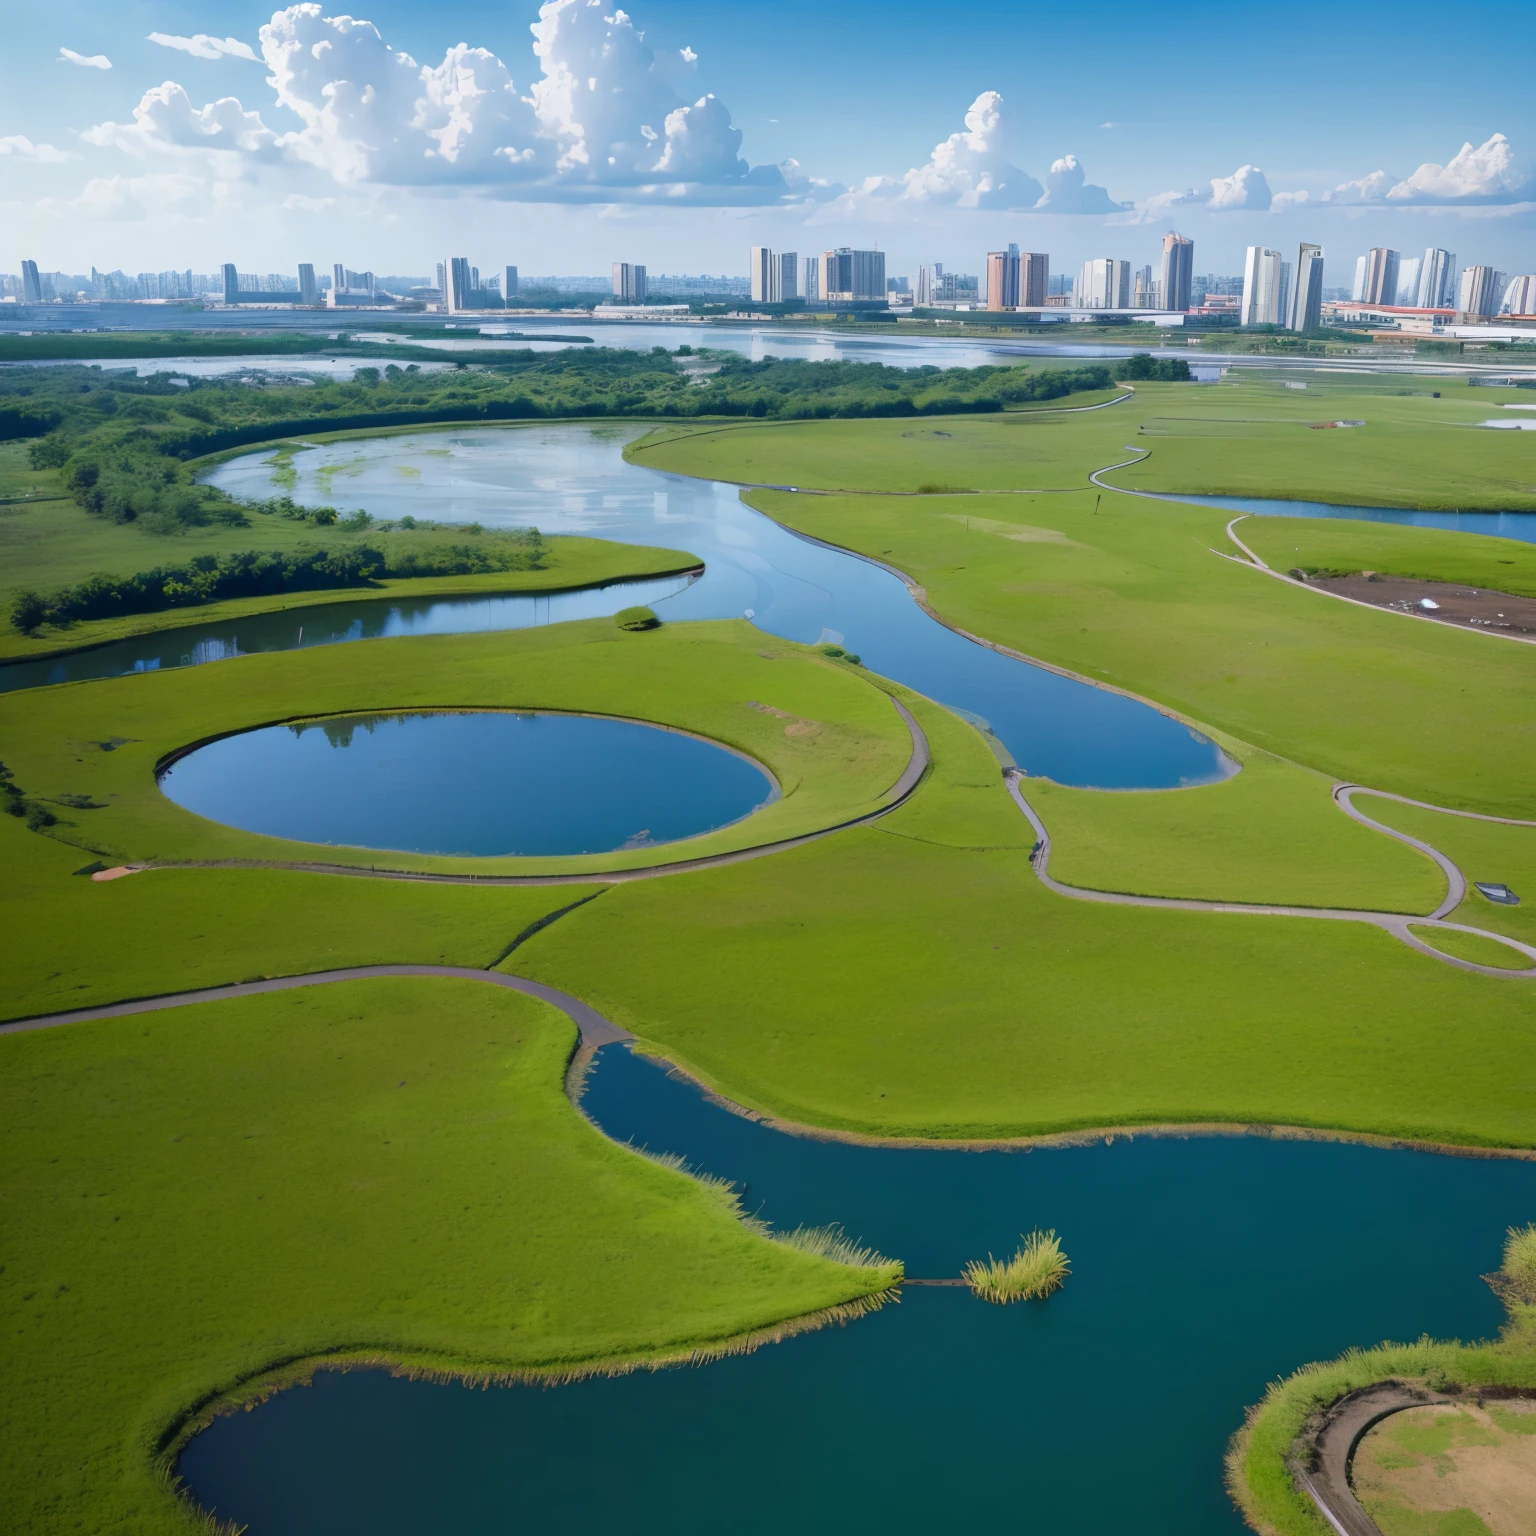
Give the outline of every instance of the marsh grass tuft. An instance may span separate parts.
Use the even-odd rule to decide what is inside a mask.
[[[1025,1299],[1047,1297],[1061,1286],[1070,1272],[1069,1262],[1054,1231],[1036,1229],[1022,1238],[1020,1247],[1011,1259],[999,1262],[989,1254],[986,1263],[975,1259],[965,1266],[962,1276],[979,1298],[999,1304]]]
[[[771,1234],[775,1240],[788,1246],[847,1265],[869,1268],[886,1268],[894,1262],[873,1249],[848,1237],[840,1226],[830,1225],[822,1227],[798,1227],[790,1231]]]
[[[1501,1273],[1509,1288],[1522,1303],[1536,1306],[1536,1222],[1523,1227],[1507,1229]]]

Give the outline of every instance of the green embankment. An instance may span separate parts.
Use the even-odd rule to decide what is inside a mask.
[[[995,762],[976,734],[943,711],[916,704],[935,751],[935,772],[910,804],[871,826],[758,862],[615,889],[527,942],[513,968],[581,995],[730,1097],[782,1118],[886,1137],[988,1138],[1134,1123],[1271,1122],[1500,1145],[1536,1144],[1530,1049],[1536,1001],[1530,986],[1453,969],[1362,923],[1106,907],[1052,895],[1037,882],[1024,856],[1033,835],[1000,784]]]
[[[1445,894],[1445,879],[1428,858],[1347,818],[1332,802],[1329,778],[1230,741],[1222,744],[1242,765],[1240,773],[1218,784],[1173,791],[1102,793],[1031,779],[1021,786],[1052,836],[1050,875],[1070,885],[1143,895],[1419,913],[1429,913]]]
[[[733,1198],[610,1142],[572,1110],[560,1087],[575,1030],[548,1005],[469,981],[364,981],[0,1038],[0,1203],[5,1229],[0,1304],[7,1319],[0,1453],[8,1531],[176,1533],[205,1528],[166,1485],[160,1456],[168,1435],[210,1399],[286,1362],[336,1353],[487,1376],[549,1367],[557,1371],[685,1354],[880,1290],[896,1271],[852,1269],[764,1239],[735,1220]]]
[[[58,487],[58,472],[27,469],[24,443],[0,444],[0,660],[22,659],[180,626],[222,622],[252,614],[336,601],[549,591],[683,570],[698,562],[686,552],[624,545],[580,537],[547,538],[544,570],[383,581],[372,587],[288,593],[45,628],[25,636],[8,623],[11,601],[20,590],[55,591],[99,572],[122,576],[160,566],[180,566],[197,557],[246,551],[277,552],[318,545],[341,551],[364,544],[401,550],[450,543],[473,545],[486,542],[461,531],[425,526],[413,532],[347,531],[274,516],[253,515],[247,528],[212,525],[158,533],[132,523],[120,524],[87,513]],[[6,502],[7,497],[57,498]]]
[[[113,862],[217,860],[306,861],[478,874],[543,873],[634,867],[738,849],[835,825],[875,808],[911,759],[911,737],[887,697],[858,669],[787,642],[768,641],[743,621],[667,626],[645,633],[625,633],[607,619],[503,633],[391,640],[254,656],[231,662],[0,696],[0,755],[29,797],[53,803],[61,822],[52,833]],[[153,770],[166,755],[196,741],[269,723],[326,716],[454,707],[565,710],[646,719],[720,740],[766,765],[779,782],[781,796],[743,821],[683,842],[567,858],[466,858],[335,848],[243,833],[194,816],[160,793]],[[75,809],[65,797],[86,797],[97,809]]]
[[[1455,929],[1410,924],[1410,929],[1417,937],[1442,953],[1479,965],[1513,971],[1529,971],[1536,962],[1513,948],[1482,934],[1461,932]]]
[[[1357,521],[1267,517],[1246,517],[1233,532],[1273,568],[1352,572],[1373,571],[1400,577],[1447,582],[1536,597],[1536,544],[1475,533]]]
[[[1469,884],[1469,892],[1450,920],[1502,933],[1529,944],[1536,944],[1536,827],[1522,827],[1444,814],[1375,797],[1359,797],[1357,807],[1373,819],[1424,841],[1449,856],[1470,882],[1508,885],[1521,899],[1520,906],[1510,906],[1488,900]]]

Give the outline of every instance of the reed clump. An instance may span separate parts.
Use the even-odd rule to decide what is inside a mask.
[[[775,1240],[788,1246],[847,1265],[869,1268],[886,1268],[894,1262],[873,1249],[848,1237],[840,1226],[830,1225],[822,1227],[798,1227],[790,1231],[771,1234]]]
[[[998,1304],[1047,1297],[1061,1287],[1070,1272],[1070,1265],[1054,1230],[1042,1231],[1037,1229],[1022,1237],[1020,1247],[1011,1259],[997,1260],[989,1254],[986,1261],[973,1260],[965,1266],[961,1276],[979,1298]]]
[[[1509,1228],[1506,1236],[1501,1274],[1518,1300],[1528,1305],[1536,1305],[1536,1222],[1520,1228]]]

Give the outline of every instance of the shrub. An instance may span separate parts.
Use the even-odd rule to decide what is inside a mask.
[[[32,634],[49,618],[50,604],[39,593],[26,589],[16,595],[12,604],[11,622],[16,629],[25,634]]]
[[[1536,1306],[1536,1222],[1521,1228],[1510,1228],[1507,1234],[1502,1267],[1502,1272],[1510,1287],[1521,1301]]]
[[[1134,381],[1189,382],[1191,378],[1188,362],[1183,358],[1157,359],[1146,353],[1133,354],[1117,371],[1124,379]]]
[[[1022,1299],[1045,1298],[1061,1287],[1071,1270],[1055,1232],[1036,1229],[1022,1238],[1020,1247],[1011,1260],[997,1261],[989,1254],[986,1263],[974,1259],[962,1270],[963,1277],[978,1297],[1001,1305]]]
[[[640,606],[632,606],[619,610],[614,617],[615,623],[620,630],[634,632],[649,630],[660,626],[660,621],[650,607]]]

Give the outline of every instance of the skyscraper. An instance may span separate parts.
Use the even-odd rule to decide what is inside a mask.
[[[770,302],[770,291],[773,285],[771,269],[773,264],[775,253],[767,247],[751,247],[749,254],[749,295],[752,301],[759,303]]]
[[[1022,307],[1043,307],[1048,292],[1049,276],[1049,258],[1047,253],[1024,253],[1019,256],[1018,301]]]
[[[332,293],[338,294],[345,292],[348,287],[347,274],[343,263],[338,262],[333,264]],[[438,287],[444,294],[446,299],[446,286],[445,267],[439,263],[438,272]]]
[[[1417,303],[1421,265],[1421,257],[1400,259],[1398,271],[1396,296],[1393,302],[1396,306],[1407,307],[1414,307]]]
[[[228,305],[239,304],[239,280],[236,266],[232,263],[225,263],[222,267],[223,302]]]
[[[851,302],[865,300],[882,300],[886,297],[885,255],[882,251],[839,248],[822,253],[820,260],[821,298],[835,302]]]
[[[1281,260],[1275,324],[1282,326],[1287,325],[1291,312],[1291,294],[1293,275],[1293,269],[1291,263]]]
[[[1510,281],[1504,293],[1500,308],[1501,313],[1525,316],[1536,314],[1536,275],[1518,275]]]
[[[1324,252],[1321,246],[1303,242],[1299,247],[1289,314],[1287,324],[1291,330],[1304,333],[1318,330],[1321,325],[1321,308],[1324,262]]]
[[[470,307],[471,278],[471,267],[467,257],[449,257],[443,264],[444,281],[443,308],[446,313],[462,312]],[[347,274],[343,273],[344,282]]]
[[[773,271],[774,283],[774,302],[787,303],[800,299],[799,284],[799,256],[795,251],[777,254]]]
[[[1395,303],[1397,291],[1399,252],[1388,248],[1370,248],[1366,257],[1365,289],[1362,298],[1367,304],[1391,306]]]
[[[1191,307],[1191,296],[1193,253],[1193,240],[1176,233],[1164,236],[1161,275],[1161,302],[1164,309],[1177,312],[1187,312]]]
[[[1351,300],[1358,303],[1365,299],[1368,261],[1366,256],[1357,257],[1351,291]]]
[[[318,301],[318,292],[313,264],[301,263],[298,268],[299,292],[299,304],[307,306],[315,305]]]
[[[1081,307],[1115,309],[1128,308],[1130,299],[1130,265],[1128,261],[1109,258],[1098,258],[1085,263],[1080,274],[1076,303]]]
[[[1016,308],[1019,304],[1020,264],[1016,245],[1008,250],[989,252],[986,259],[987,307],[990,311]]]
[[[1418,308],[1452,308],[1456,301],[1456,281],[1455,254],[1441,248],[1429,247],[1420,261],[1418,290],[1416,298]]]
[[[920,264],[917,270],[914,303],[916,307],[925,307],[933,302],[934,278],[933,267],[927,264]]]
[[[821,267],[820,258],[816,256],[806,256],[801,263],[801,273],[800,292],[807,301],[820,299],[825,296],[821,280]]]
[[[1469,316],[1483,318],[1490,317],[1495,313],[1500,296],[1496,288],[1497,274],[1493,268],[1481,264],[1465,268],[1461,274],[1456,309]]]
[[[504,270],[503,289],[503,295],[504,303],[510,305],[512,299],[519,295],[519,282],[518,267],[514,265],[507,265]]]
[[[646,297],[646,267],[642,264],[634,264],[626,262],[615,262],[612,266],[612,287],[614,297],[624,303],[644,304]]]
[[[23,303],[42,303],[42,287],[38,268],[36,262],[31,260],[23,260],[21,264],[22,296]]]
[[[1240,315],[1240,325],[1278,325],[1280,321],[1280,303],[1282,279],[1282,260],[1279,252],[1260,246],[1247,247]]]

